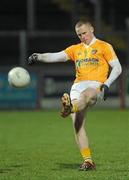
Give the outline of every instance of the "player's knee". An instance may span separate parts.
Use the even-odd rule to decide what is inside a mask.
[[[87,96],[87,104],[90,105],[90,106],[95,104],[97,100],[96,95],[90,94],[91,95]]]
[[[97,101],[96,97],[91,97],[89,100],[88,105],[90,106],[94,105]]]

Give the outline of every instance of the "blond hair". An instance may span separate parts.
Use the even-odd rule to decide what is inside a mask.
[[[91,26],[93,26],[91,21],[87,19],[81,19],[78,21],[77,22],[75,25],[75,29],[85,24],[87,25],[87,24]]]

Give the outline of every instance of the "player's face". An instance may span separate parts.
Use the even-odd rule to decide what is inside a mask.
[[[93,32],[94,30],[92,26],[88,24],[83,24],[83,25],[75,29],[76,33],[80,40],[82,42],[88,45],[88,43],[89,45],[91,41],[94,36]]]

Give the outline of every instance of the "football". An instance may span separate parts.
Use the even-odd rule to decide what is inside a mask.
[[[29,72],[24,68],[22,67],[15,67],[11,69],[8,73],[8,81],[10,86],[18,88],[22,88],[28,86],[31,80]]]

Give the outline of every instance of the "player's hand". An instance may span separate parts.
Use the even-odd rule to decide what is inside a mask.
[[[109,87],[107,85],[103,84],[100,86],[100,90],[104,93],[103,97],[104,101],[107,99],[109,92]]]
[[[33,64],[38,61],[38,54],[37,53],[33,53],[28,59],[28,63],[29,65]]]

